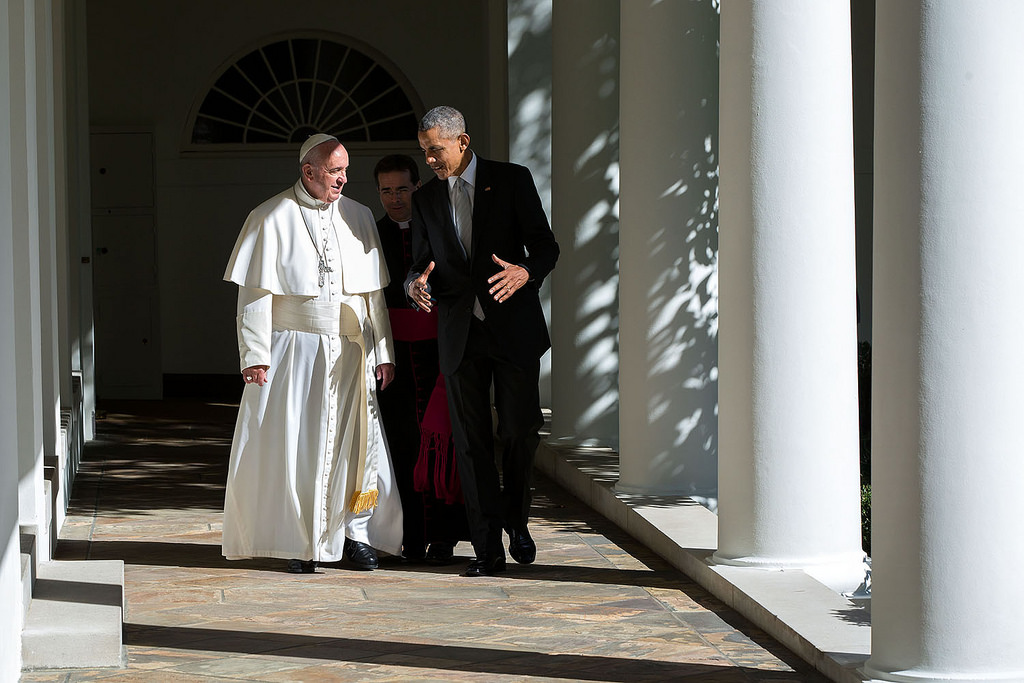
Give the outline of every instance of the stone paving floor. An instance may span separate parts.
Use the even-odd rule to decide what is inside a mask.
[[[448,567],[411,566],[386,556],[377,572],[352,571],[342,564],[325,566],[312,575],[287,575],[280,560],[225,561],[220,554],[221,503],[235,406],[194,401],[142,401],[101,404],[97,440],[88,446],[58,547],[57,559],[124,559],[126,606],[124,630],[126,668],[24,672],[21,681],[151,681],[165,683],[201,681],[490,681],[680,681],[724,683],[763,681],[816,682],[825,678],[591,509],[538,474],[531,529],[538,545],[537,563],[523,567],[512,562],[503,576],[475,579],[458,576],[472,554],[468,542],[457,546],[458,563]]]

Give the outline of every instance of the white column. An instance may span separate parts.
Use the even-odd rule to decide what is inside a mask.
[[[64,45],[66,49],[64,56],[66,94],[68,98],[66,109],[68,119],[66,147],[66,166],[72,179],[67,196],[69,248],[69,275],[68,292],[69,338],[72,356],[71,370],[81,375],[82,409],[82,434],[86,442],[95,437],[96,396],[92,275],[91,201],[89,154],[88,64],[86,6],[85,0],[63,0]]]
[[[878,3],[876,44],[873,377],[873,549],[872,652],[866,672],[885,681],[1024,681],[1024,652],[1020,647],[1020,605],[1024,603],[1024,536],[1019,529],[1024,513],[1024,435],[1021,431],[1021,388],[1024,384],[1024,305],[1024,272],[1020,257],[1024,250],[1024,138],[1020,132],[1024,113],[1024,42],[1020,38],[1024,5],[1014,0]]]
[[[864,579],[860,543],[853,152],[849,3],[841,0],[760,0],[723,4],[721,48],[721,216],[720,385],[719,548],[713,558],[718,563],[752,567],[804,569],[834,589],[852,590]]]
[[[36,136],[28,142],[35,147],[36,163],[36,203],[38,207],[39,241],[39,289],[41,322],[40,326],[41,380],[40,408],[45,456],[58,454],[60,435],[60,353],[58,344],[59,330],[56,213],[56,181],[54,148],[55,126],[53,103],[54,99],[52,0],[34,0],[36,39],[35,59],[36,67]]]
[[[560,0],[553,5],[552,112],[552,226],[561,248],[558,266],[552,274],[552,415],[551,438],[560,443],[618,447],[618,236],[619,0]]]
[[[0,480],[0,680],[19,680],[21,665],[22,596],[20,572],[18,477],[2,476]],[[11,163],[11,118],[12,104],[9,61],[0,58],[0,376],[12,378],[16,370],[14,317],[15,307],[14,278],[14,238],[11,191],[14,172]],[[17,396],[8,382],[7,390],[0,392],[0,471],[9,473],[18,472],[17,419]],[[10,55],[11,43],[8,0],[0,0],[0,54]]]
[[[551,27],[552,0],[508,0],[508,117],[509,123],[508,160],[530,168],[546,213],[550,218],[551,194]],[[550,351],[541,358],[540,373],[540,398],[542,406],[551,406],[551,355]],[[550,322],[551,280],[547,278],[541,287],[540,296],[546,319]]]
[[[59,364],[58,376],[62,408],[69,408],[72,404],[72,387],[69,297],[69,280],[72,274],[68,212],[69,178],[67,147],[68,108],[67,91],[68,79],[66,57],[66,22],[67,0],[51,0],[51,39],[51,65],[53,76],[53,162],[55,199],[54,216],[56,239],[56,262],[55,269],[57,305]]]
[[[691,495],[715,505],[717,461],[717,353],[716,346],[717,274],[717,67],[718,16],[715,2],[639,2],[623,0],[620,5],[620,288],[619,293],[620,491]]]
[[[37,177],[36,130],[35,14],[32,0],[10,0],[11,52],[10,68],[11,86],[11,169],[22,169],[12,174],[11,190],[13,230],[15,307],[14,316],[15,350],[17,364],[13,384],[18,397],[17,414],[18,436],[20,524],[35,526],[37,533],[36,549],[41,560],[49,559],[50,536],[46,518],[48,502],[44,494],[43,463],[43,435],[40,392],[42,382],[39,277],[40,269]]]
[[[11,159],[12,130],[11,115],[14,106],[20,105],[20,99],[11,92],[11,62],[6,56],[12,54],[10,11],[8,0],[0,0],[0,54],[5,55],[0,61],[0,376],[8,378],[6,390],[0,392],[0,470],[7,473],[19,472],[17,433],[17,393],[11,380],[16,371],[14,316],[16,297],[14,291],[14,217],[11,198],[11,190],[15,174]],[[18,476],[0,476],[0,679],[16,681],[22,669],[22,633],[24,608],[18,524]]]

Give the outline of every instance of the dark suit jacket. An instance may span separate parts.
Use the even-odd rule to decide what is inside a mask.
[[[475,295],[485,311],[485,324],[501,343],[507,360],[524,366],[540,357],[551,346],[538,293],[541,283],[554,267],[559,251],[545,214],[530,171],[521,165],[491,161],[478,157],[474,199],[471,260],[465,258],[452,220],[447,180],[432,179],[414,193],[411,227],[413,231],[413,264],[409,274],[423,272],[431,260],[436,263],[428,281],[439,312],[438,337],[441,371],[449,375],[457,369],[464,355]],[[491,259],[492,253],[508,262],[524,266],[530,271],[531,281],[504,303],[497,303],[489,293],[488,278],[502,269]]]
[[[401,227],[386,214],[376,222],[383,253],[390,277],[390,281],[383,291],[386,302],[387,308],[407,308],[409,304],[404,289],[403,282],[407,274],[408,266],[404,259]]]

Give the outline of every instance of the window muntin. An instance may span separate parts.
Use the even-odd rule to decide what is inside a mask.
[[[216,79],[195,114],[190,141],[192,146],[298,144],[314,132],[329,132],[345,143],[406,142],[415,137],[418,116],[409,91],[393,75],[393,70],[356,47],[323,37],[293,37],[276,40],[253,50],[230,64]]]

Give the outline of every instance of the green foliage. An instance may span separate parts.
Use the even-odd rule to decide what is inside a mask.
[[[871,388],[871,345],[867,342],[859,342],[858,347],[858,362],[860,429],[860,462],[862,546],[865,553],[870,557],[871,547]]]
[[[863,484],[861,487],[861,519],[862,541],[862,547],[865,553],[870,557],[871,549],[871,488],[870,484]]]

